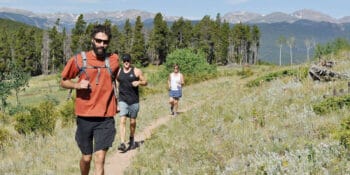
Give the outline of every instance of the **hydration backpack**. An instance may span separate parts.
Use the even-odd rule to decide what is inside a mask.
[[[91,66],[87,64],[87,59],[86,54],[83,50],[81,53],[82,59],[82,63],[83,61],[82,67],[79,67],[77,61],[77,55],[75,55],[75,61],[77,66],[79,70],[79,72],[78,76],[79,76],[84,73],[85,73],[86,76],[88,80],[90,79],[86,71],[86,69],[90,68],[99,70],[98,71],[98,74],[100,74],[100,68],[106,68],[111,77],[114,94],[117,99],[117,92],[115,76],[113,74],[112,70],[110,66],[110,61],[108,56],[106,56],[104,62],[105,60],[105,66]],[[74,89],[70,89],[70,91],[67,97],[67,101],[68,100],[71,98],[72,90]],[[99,79],[99,75],[98,75],[96,80],[96,84],[98,84]]]

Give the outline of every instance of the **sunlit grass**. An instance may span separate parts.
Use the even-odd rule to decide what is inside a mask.
[[[347,88],[346,81],[339,81],[326,83],[314,82],[309,79],[300,80],[296,77],[286,77],[263,84],[255,88],[247,88],[243,85],[249,81],[233,76],[205,82],[187,89],[185,98],[181,103],[188,106],[187,102],[200,102],[202,104],[191,109],[166,125],[158,129],[157,131],[141,150],[126,174],[133,174],[137,172],[143,174],[306,174],[350,174],[349,163],[346,152],[339,142],[332,137],[332,133],[340,126],[340,120],[350,115],[347,109],[337,112],[333,112],[326,116],[317,116],[312,109],[311,104],[323,99],[325,95],[332,95],[333,89]],[[266,73],[262,71],[252,77],[262,76]]]
[[[245,85],[249,82],[269,73],[283,70],[290,67],[264,66],[230,66],[220,68],[218,78],[195,84],[184,86],[183,97],[180,101],[180,115],[153,131],[153,135],[140,147],[137,155],[125,174],[255,174],[350,174],[350,164],[345,150],[332,135],[340,126],[340,120],[349,116],[348,110],[332,111],[326,115],[317,115],[313,112],[312,104],[323,100],[325,96],[332,96],[335,89],[347,92],[347,81],[342,80],[331,82],[315,82],[307,78],[303,79],[293,76],[280,77],[275,80],[250,88]],[[44,137],[18,135],[11,126],[12,119],[6,126],[0,122],[0,126],[9,130],[14,139],[11,144],[0,150],[0,174],[79,174],[79,164],[80,152],[77,147],[74,139],[75,125],[63,129],[58,122],[54,135]],[[152,67],[143,70],[150,82],[149,87],[157,89],[157,93],[144,95],[140,103],[141,107],[136,133],[140,132],[153,121],[170,113],[166,84],[152,82],[152,76],[158,71],[160,67]],[[60,90],[56,76],[43,77],[32,78],[29,88],[25,92],[21,92],[21,103],[34,105],[47,96],[57,99],[61,102],[65,100],[68,90]],[[340,72],[347,72],[350,65],[348,61],[344,60],[333,69]],[[116,140],[109,152],[108,157],[115,151],[120,139],[117,133]],[[11,95],[10,102],[14,104],[15,100]],[[117,126],[119,122],[116,116]]]

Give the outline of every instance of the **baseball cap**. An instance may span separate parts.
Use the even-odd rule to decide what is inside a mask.
[[[130,54],[125,54],[122,56],[122,60],[125,61],[131,61],[131,57]]]

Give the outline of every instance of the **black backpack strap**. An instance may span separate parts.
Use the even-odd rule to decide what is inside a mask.
[[[90,79],[86,71],[87,68],[93,68],[97,69],[98,73],[96,81],[96,85],[97,84],[99,83],[100,69],[102,67],[96,67],[88,66],[87,61],[86,53],[83,51],[81,52],[82,62],[82,67],[79,67],[78,63],[77,65],[77,55],[75,55],[75,61],[77,66],[79,70],[79,77],[82,73],[86,73],[85,74],[88,80]],[[105,68],[107,68],[109,74],[110,74],[112,82],[112,84],[115,96],[117,97],[117,90],[115,77],[110,66],[110,61],[108,55],[105,59]],[[72,89],[70,89],[70,91],[67,97],[67,100],[71,97]]]

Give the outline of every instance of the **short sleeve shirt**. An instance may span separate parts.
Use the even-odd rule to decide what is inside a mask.
[[[78,76],[78,82],[84,79],[89,80],[89,89],[76,90],[75,111],[75,115],[83,117],[111,117],[116,114],[117,108],[116,98],[114,97],[114,93],[112,83],[112,77],[109,72],[108,68],[105,68],[105,61],[97,59],[94,55],[92,51],[88,51],[90,52],[86,52],[87,62],[87,69],[80,73],[80,68],[82,67],[83,63],[81,54],[79,54],[75,57],[70,58],[61,74],[62,79],[74,79]],[[118,55],[112,53],[109,57],[110,67],[112,71],[113,77],[115,77],[118,71],[119,67],[119,60]]]

